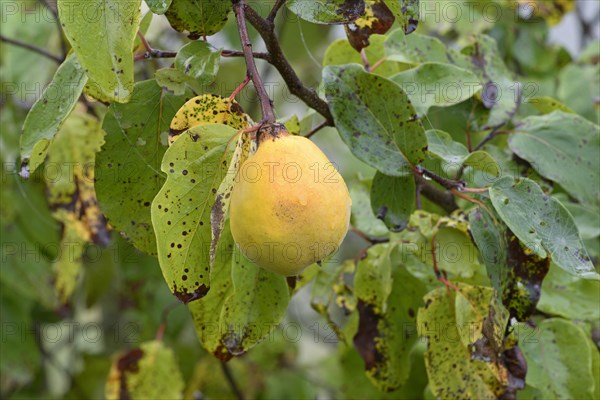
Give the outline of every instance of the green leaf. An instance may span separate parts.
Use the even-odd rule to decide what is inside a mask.
[[[416,205],[416,186],[413,176],[391,177],[377,172],[373,179],[371,191],[371,207],[375,215],[385,223],[389,230],[396,232],[402,231],[407,226],[410,216],[414,210]]]
[[[189,31],[188,37],[191,39],[197,39],[204,36],[210,36],[220,31],[227,22],[229,13],[233,7],[231,1],[225,0],[208,1],[204,0],[172,0],[170,7],[165,14],[171,26],[176,30],[180,32]]]
[[[358,65],[332,66],[324,68],[323,75],[326,96],[338,130],[342,138],[356,156],[363,161],[389,176],[402,176],[410,172],[410,168],[424,159],[427,148],[427,140],[422,123],[419,119],[407,96],[398,85],[385,78],[367,73]],[[355,118],[358,114],[362,118]]]
[[[442,166],[443,170],[448,176],[455,177],[462,167],[469,167],[496,176],[500,174],[501,169],[494,158],[488,153],[481,150],[475,151],[470,153],[465,146],[460,143],[453,141],[451,136],[447,133],[439,130],[428,130],[426,133],[429,145],[428,148],[429,153],[442,161]]]
[[[167,347],[160,341],[143,342],[140,347],[129,351],[114,362],[109,373],[106,385],[106,399],[120,399],[124,398],[139,399],[149,398],[182,399],[185,386],[182,375],[177,364],[173,350]]]
[[[562,269],[552,266],[542,285],[541,297],[537,307],[541,311],[548,314],[576,320],[600,320],[600,309],[597,304],[600,304],[600,282],[587,280],[576,277],[565,272]]]
[[[154,73],[154,77],[158,85],[172,92],[175,96],[180,96],[184,94],[186,90],[186,85],[189,85],[192,89],[196,89],[194,80],[179,70],[174,68],[163,68],[158,70]]]
[[[104,101],[127,102],[132,94],[134,81],[133,72],[133,45],[140,22],[140,8],[141,0],[81,0],[75,1],[59,0],[57,4],[61,23],[65,34],[72,46],[82,67],[90,80],[87,85],[88,92],[97,98]]]
[[[365,10],[365,2],[362,0],[291,0],[286,3],[289,10],[302,19],[313,23],[324,24],[346,24],[355,20],[361,16]]]
[[[576,113],[565,105],[561,103],[557,100],[551,97],[545,96],[535,96],[527,100],[527,104],[531,105],[538,111],[542,114],[549,114],[555,111],[562,111],[566,113]]]
[[[514,180],[510,177],[503,177],[494,183],[489,192],[491,200],[496,210],[502,219],[523,244],[539,257],[544,258],[550,256],[555,263],[569,273],[588,279],[600,280],[600,276],[595,270],[580,237],[576,226],[571,215],[559,201],[543,193],[539,186],[534,182],[528,179]]]
[[[562,102],[567,106],[594,123],[600,124],[600,119],[595,101],[600,91],[600,65],[596,64],[592,65],[580,65],[573,63],[566,66],[559,72],[558,79],[559,82],[556,95],[558,100]]]
[[[221,360],[228,360],[245,352],[265,337],[278,325],[286,310],[289,299],[289,293],[285,277],[266,271],[247,260],[236,248],[227,223],[222,233],[211,278],[211,289],[205,297],[188,304],[196,329],[198,337],[205,349]]]
[[[175,67],[186,75],[192,78],[201,85],[206,85],[213,82],[218,75],[221,51],[208,43],[203,41],[194,41],[185,45],[179,50],[175,59]]]
[[[373,214],[370,199],[370,191],[371,184],[370,180],[357,180],[352,181],[349,185],[349,190],[352,201],[351,212],[351,225],[368,235],[373,236],[382,236],[387,234],[388,230],[383,222],[377,219]]]
[[[34,172],[39,165],[44,162],[49,145],[64,121],[74,108],[83,90],[87,78],[76,57],[73,53],[61,65],[57,70],[51,82],[46,88],[39,99],[35,103],[29,112],[23,126],[23,133],[20,138],[20,148],[23,172],[23,177],[28,177],[30,173]]]
[[[519,157],[528,161],[536,171],[546,178],[555,181],[565,188],[571,195],[582,203],[600,207],[600,159],[598,155],[600,151],[600,127],[577,115],[557,111],[547,115],[528,117],[518,126],[513,134],[509,136],[509,146]]]
[[[456,51],[450,50],[449,57],[453,63],[459,67],[470,70],[477,75],[482,86],[481,99],[484,105],[491,110],[485,126],[493,127],[503,124],[510,119],[517,109],[521,98],[521,85],[513,79],[513,74],[505,65],[495,40],[487,35],[475,35],[474,43],[462,49],[460,53]]]
[[[479,207],[469,214],[470,231],[485,264],[492,284],[501,298],[503,303],[509,311],[511,316],[520,321],[526,320],[532,315],[540,298],[540,288],[550,266],[550,260],[546,258],[541,258],[527,249],[505,225],[496,221],[483,208]],[[494,218],[499,218],[495,214]]]
[[[426,62],[417,67],[400,73],[390,78],[392,80],[401,86],[410,99],[415,109],[419,115],[425,115],[431,107],[448,107],[462,102],[474,96],[481,88],[477,77],[471,72],[465,69],[446,63]]]
[[[445,45],[438,39],[434,37],[415,33],[407,35],[400,29],[389,34],[384,44],[386,57],[390,60],[410,64],[420,64],[428,62],[448,63],[449,61]]]
[[[165,181],[165,175],[160,170],[160,164],[166,150],[166,138],[171,120],[177,111],[184,103],[188,97],[176,96],[162,90],[153,79],[136,84],[130,102],[126,104],[112,104],[104,119],[103,128],[107,133],[102,151],[98,154],[96,164],[96,191],[103,212],[112,226],[126,236],[136,248],[149,254],[156,255],[156,241],[151,222],[150,205]]]
[[[410,352],[418,338],[414,329],[416,310],[423,304],[422,297],[426,292],[424,285],[416,278],[411,275],[402,264],[402,255],[395,246],[388,245],[378,245],[370,248],[367,256],[357,267],[355,278],[355,291],[358,298],[359,322],[358,331],[354,337],[354,344],[365,362],[365,370],[370,380],[382,391],[390,391],[401,387],[408,379],[411,368]]]
[[[525,324],[518,324],[518,332],[519,344],[527,361],[527,383],[540,391],[542,398],[573,399],[591,399],[594,388],[594,373],[592,369],[592,356],[588,346],[588,340],[582,330],[570,321],[559,319],[548,319],[542,321],[536,328],[532,328]]]
[[[233,149],[228,147],[228,142],[236,133],[235,129],[225,125],[215,124],[204,124],[192,128],[180,136],[166,152],[162,161],[161,170],[167,174],[167,180],[153,201],[151,208],[152,222],[156,237],[159,262],[165,279],[172,293],[185,303],[198,299],[206,295],[210,285],[210,246],[212,233],[210,216],[217,190],[228,169],[228,161]]]
[[[385,3],[396,17],[400,24],[403,33],[410,34],[415,31],[418,25],[420,8],[420,0],[384,0]]]
[[[363,63],[360,53],[355,50],[346,39],[340,39],[331,43],[324,54],[322,63],[324,67],[330,65],[357,64]],[[384,43],[387,37],[383,35],[372,35],[370,38],[370,45],[363,49],[367,59],[371,66],[385,58],[384,47]],[[372,73],[387,77],[392,76],[403,70],[402,66],[396,62],[384,60]]]
[[[164,14],[169,8],[173,0],[145,0],[145,1],[152,13],[160,15]]]

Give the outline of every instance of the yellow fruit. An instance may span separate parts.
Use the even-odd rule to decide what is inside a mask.
[[[321,260],[336,251],[345,236],[349,224],[351,201],[345,182],[334,166],[314,143],[303,137],[289,135],[282,126],[276,126],[273,133],[262,133],[257,151],[240,168],[232,191],[230,207],[230,224],[233,237],[243,254],[249,259],[267,270],[287,276],[295,275],[311,264]]]

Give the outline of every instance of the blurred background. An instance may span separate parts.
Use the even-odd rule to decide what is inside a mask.
[[[25,182],[17,175],[19,136],[28,111],[50,81],[58,65],[53,61],[26,49],[3,42],[0,52],[1,105],[0,122],[0,157],[2,161],[0,305],[1,318],[0,361],[1,398],[102,398],[111,363],[116,355],[154,338],[162,323],[165,327],[164,342],[174,349],[186,386],[187,398],[227,398],[233,395],[217,361],[201,349],[187,308],[176,301],[167,288],[156,259],[140,253],[114,231],[108,247],[89,245],[84,250],[84,272],[70,303],[59,304],[53,289],[53,265],[63,255],[59,246],[61,229],[47,206],[43,181],[37,177]],[[551,10],[542,19],[507,1],[481,1],[499,6],[469,9],[466,1],[421,1],[428,13],[422,13],[418,32],[436,35],[451,46],[462,47],[468,34],[484,32],[495,38],[509,68],[519,74],[521,81],[531,84],[536,96],[551,94],[576,111],[597,123],[597,108],[577,100],[582,90],[599,90],[598,61],[566,64],[598,53],[600,33],[600,1],[580,0],[567,14]],[[304,287],[292,298],[285,321],[277,331],[243,357],[231,361],[230,366],[247,398],[298,398],[381,397],[362,372],[363,362],[354,350],[338,345],[334,332],[310,305],[310,287]],[[309,24],[284,8],[277,20],[277,32],[285,54],[306,85],[317,88],[328,45],[337,40],[346,40],[343,27]],[[1,35],[34,45],[58,56],[68,49],[55,15],[55,1],[0,1]],[[304,133],[320,121],[302,102],[291,95],[275,69],[258,59],[259,69],[281,120],[297,115]],[[349,181],[372,176],[374,171],[354,158],[331,127],[321,130],[313,138]],[[153,16],[145,37],[155,49],[177,50],[190,40],[172,29],[164,16]],[[245,77],[245,66],[241,58],[222,58],[219,78],[203,91],[228,96]],[[240,49],[238,33],[232,17],[224,30],[208,39],[216,48]],[[173,63],[168,59],[153,59],[136,62],[136,81],[152,79],[155,71]],[[367,244],[361,238],[350,233],[335,260],[353,259]],[[258,121],[260,109],[250,84],[237,98],[246,112]],[[423,363],[414,366],[414,380],[421,393],[393,393],[394,398],[421,396],[425,384]],[[371,232],[385,234],[386,227],[365,209]],[[264,15],[270,8],[271,1],[249,1]],[[357,208],[368,195],[367,189],[352,194]],[[252,30],[254,51],[264,51],[264,46]],[[433,125],[438,123],[434,110],[427,116]],[[458,120],[466,112],[457,105]],[[575,75],[575,83],[563,84]],[[149,9],[142,2],[144,15]],[[343,318],[339,310],[333,316]]]

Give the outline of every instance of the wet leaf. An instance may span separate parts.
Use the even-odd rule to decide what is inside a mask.
[[[140,22],[140,10],[141,0],[134,1],[126,0],[95,0],[79,1],[59,0],[57,5],[61,23],[65,34],[72,46],[82,67],[89,78],[86,88],[88,93],[103,101],[127,102],[132,94],[134,81],[133,72],[133,45]]]
[[[167,180],[153,201],[151,207],[152,223],[156,236],[159,262],[165,279],[172,293],[184,303],[199,299],[207,294],[210,284],[210,246],[212,233],[210,216],[218,188],[228,169],[229,160],[234,146],[228,146],[230,140],[237,132],[229,126],[217,124],[204,124],[190,129],[180,137],[165,153],[160,169],[167,174]]]
[[[286,2],[288,9],[302,19],[311,22],[321,24],[345,24],[353,21],[360,17],[365,11],[365,0],[291,0]]]
[[[53,216],[64,225],[61,250],[54,264],[56,279],[56,287],[61,301],[66,302],[74,291],[81,267],[81,258],[85,244],[91,242],[103,245],[108,244],[109,238],[105,219],[98,206],[94,184],[94,164],[96,155],[104,141],[104,134],[97,120],[89,115],[77,112],[73,114],[67,119],[48,150],[47,165],[62,171],[54,178],[47,174],[46,179],[49,205],[53,211]]]
[[[389,78],[399,84],[408,95],[415,109],[420,116],[426,114],[431,107],[447,107],[455,105],[464,101],[475,95],[481,88],[477,77],[471,71],[445,63],[426,62],[417,67],[400,73]]]
[[[161,89],[153,79],[136,83],[130,103],[124,104],[112,103],[104,119],[103,128],[107,133],[106,142],[98,155],[96,165],[96,188],[100,205],[110,224],[128,238],[136,248],[148,254],[157,255],[155,235],[151,225],[150,204],[164,183],[166,177],[160,170],[160,164],[166,149],[166,138],[170,122],[175,113],[191,94],[188,92],[187,96],[175,96]]]
[[[504,177],[495,182],[489,191],[491,200],[498,214],[511,230],[526,247],[540,258],[551,257],[553,262],[571,274],[588,279],[600,280],[600,277],[593,266],[571,215],[559,201],[543,193],[539,186],[534,182],[528,179],[514,180],[510,177]]]
[[[145,0],[145,1],[152,13],[160,15],[164,14],[169,8],[173,0]]]
[[[532,328],[525,324],[518,324],[518,331],[519,345],[522,349],[528,365],[527,384],[539,390],[542,398],[557,398],[592,399],[594,384],[594,373],[592,369],[592,356],[585,333],[577,326],[569,321],[555,318],[542,321],[536,328]]]
[[[397,232],[401,231],[406,228],[410,216],[415,209],[416,201],[416,186],[413,176],[391,177],[378,172],[374,175],[371,191],[371,207],[376,217],[384,222],[390,231]]]
[[[361,17],[345,25],[346,34],[350,43],[354,49],[360,52],[362,49],[369,46],[369,37],[374,34],[384,34],[390,29],[395,20],[394,16],[383,0],[365,0],[365,10]]]
[[[150,398],[179,399],[183,398],[184,382],[172,349],[168,348],[160,341],[144,342],[138,347],[122,355],[114,361],[108,376],[105,389],[106,399],[141,399]]]
[[[546,178],[555,181],[567,190],[572,197],[578,199],[581,203],[600,207],[600,158],[598,154],[600,150],[600,127],[577,115],[557,111],[547,115],[527,117],[509,138],[509,145],[512,151],[520,157],[528,161],[536,171]]]
[[[358,65],[339,66],[327,66],[323,72],[326,97],[335,120],[336,126],[342,138],[356,156],[363,161],[389,176],[403,176],[410,172],[410,168],[424,159],[427,148],[427,141],[422,123],[419,119],[407,96],[400,87],[391,81],[379,76],[367,73]],[[362,115],[358,120],[355,115]]]
[[[26,178],[35,171],[38,166],[44,162],[46,154],[51,142],[63,123],[75,106],[86,82],[87,78],[75,55],[71,54],[59,67],[50,83],[28,113],[23,126],[23,133],[20,138],[20,148],[22,167],[22,176]]]
[[[187,31],[189,39],[198,39],[198,38],[212,35],[220,31],[227,22],[229,13],[232,9],[232,1],[224,0],[209,1],[203,0],[171,0],[171,5],[165,13],[170,25],[176,30],[180,32]]]

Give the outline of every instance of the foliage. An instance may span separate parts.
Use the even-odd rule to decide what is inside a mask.
[[[109,1],[2,2],[3,20],[1,144],[2,176],[0,307],[2,327],[0,366],[3,398],[489,398],[599,398],[600,207],[600,57],[597,40],[574,54],[547,40],[552,29],[570,11],[588,29],[574,0],[453,2],[459,16],[449,17],[448,2],[408,0],[256,1],[113,0]],[[351,228],[338,252],[296,276],[284,277],[260,268],[239,252],[229,228],[229,198],[264,129],[278,127],[275,116],[294,135],[308,136],[322,148],[348,184],[352,203]]]

